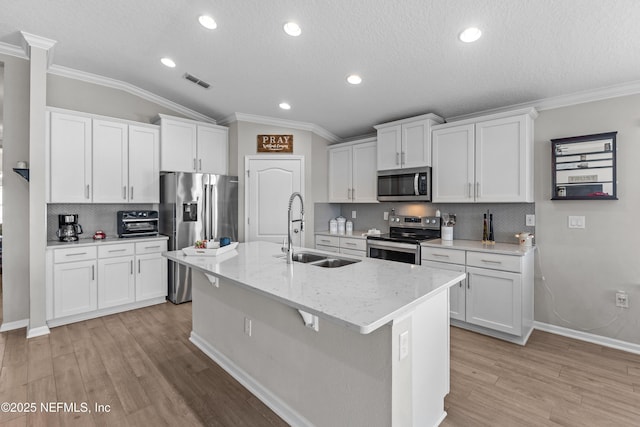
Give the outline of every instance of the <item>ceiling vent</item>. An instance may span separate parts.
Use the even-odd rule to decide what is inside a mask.
[[[189,81],[202,87],[206,89],[210,88],[210,84],[188,73],[185,73],[184,78]]]

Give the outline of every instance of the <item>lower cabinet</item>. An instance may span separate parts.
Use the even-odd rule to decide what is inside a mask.
[[[163,301],[167,294],[167,260],[160,254],[167,249],[167,241],[158,239],[144,242],[128,243],[99,244],[69,248],[53,248],[47,251],[47,283],[46,287],[47,309],[47,320],[53,326],[135,308]]]
[[[53,304],[54,308],[54,315],[58,317],[69,316],[89,312],[97,309],[97,293],[96,260],[89,261],[80,261],[54,265],[54,281],[57,285],[54,294]]]
[[[347,235],[332,235],[316,234],[315,239],[315,248],[325,251],[360,257],[366,257],[366,239],[362,238],[346,236]]]
[[[533,250],[521,255],[509,255],[487,252],[429,247],[422,247],[422,265],[467,273],[466,279],[450,289],[450,315],[453,325],[465,328],[520,344],[525,344],[533,328]]]

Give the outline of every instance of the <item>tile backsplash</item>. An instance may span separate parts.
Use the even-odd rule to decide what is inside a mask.
[[[490,210],[494,219],[494,232],[496,242],[511,243],[518,243],[514,234],[523,231],[535,233],[535,227],[525,227],[525,215],[535,213],[535,203],[507,203],[495,204],[491,203],[465,204],[397,203],[386,202],[384,203],[347,204],[315,203],[315,231],[326,231],[329,226],[329,220],[340,214],[354,223],[354,230],[365,231],[371,228],[376,228],[388,233],[388,223],[383,218],[384,212],[391,212],[395,209],[396,214],[404,215],[427,216],[434,216],[438,208],[443,213],[452,213],[456,214],[457,221],[454,227],[454,239],[473,240],[482,240],[483,214]],[[352,211],[356,211],[356,218],[352,219]]]
[[[78,222],[82,227],[84,232],[79,238],[90,238],[98,230],[103,230],[109,238],[117,236],[117,211],[122,210],[158,210],[158,204],[51,204],[47,204],[47,240],[57,240],[56,233],[58,229],[58,214],[79,214]]]

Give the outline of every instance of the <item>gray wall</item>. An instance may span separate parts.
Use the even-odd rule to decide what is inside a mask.
[[[3,148],[3,221],[3,324],[24,320],[29,318],[29,196],[29,183],[12,171],[17,161],[29,159],[29,61],[6,55],[0,54],[0,59],[4,64],[4,135]]]
[[[537,227],[536,242],[539,247],[535,296],[535,320],[551,324],[640,344],[640,263],[638,259],[637,240],[640,236],[636,216],[640,210],[640,168],[637,163],[640,158],[640,95],[634,95],[541,112],[535,123],[535,194]],[[550,139],[599,133],[617,130],[617,159],[618,201],[551,201]],[[626,290],[630,296],[630,309],[616,309],[614,302],[616,290]],[[586,229],[567,229],[567,215],[585,215]]]

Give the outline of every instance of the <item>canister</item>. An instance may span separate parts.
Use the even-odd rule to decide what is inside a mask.
[[[345,234],[346,230],[346,218],[341,216],[337,217],[337,219],[336,217],[338,234],[343,235]]]
[[[331,219],[329,222],[329,230],[330,234],[337,234],[338,232],[338,224],[336,220],[337,219]]]
[[[348,235],[352,235],[353,233],[353,222],[349,220],[347,221],[346,222],[346,234]]]

